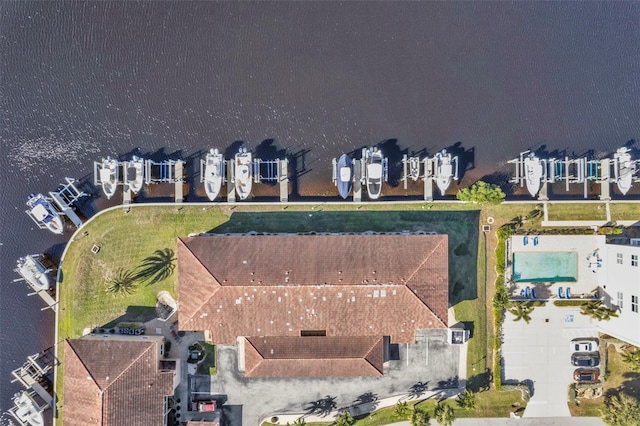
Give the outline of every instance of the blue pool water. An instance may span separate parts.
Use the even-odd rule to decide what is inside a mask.
[[[513,253],[512,276],[514,281],[519,282],[577,282],[577,268],[578,252],[527,252],[525,253]]]

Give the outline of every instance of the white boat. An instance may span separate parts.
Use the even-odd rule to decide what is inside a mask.
[[[206,154],[204,172],[204,183],[205,191],[210,201],[213,201],[218,195],[222,186],[224,170],[224,156],[216,149],[211,149],[207,156]]]
[[[420,173],[420,159],[417,157],[410,157],[409,160],[409,176],[413,181],[417,181],[419,177]]]
[[[99,171],[100,181],[103,191],[109,200],[114,194],[117,188],[118,182],[118,161],[110,157],[106,157],[108,158],[102,160]]]
[[[62,234],[64,230],[62,218],[59,213],[47,199],[41,194],[31,194],[27,202],[29,208],[26,212],[38,225],[41,229],[45,227],[55,234]]]
[[[133,156],[131,161],[125,162],[125,170],[124,172],[125,176],[124,183],[128,185],[130,190],[135,194],[136,194],[142,189],[144,177],[144,159],[136,156]]]
[[[436,184],[440,191],[443,197],[451,183],[451,181],[454,176],[454,171],[452,157],[450,153],[443,149],[441,152],[435,155],[435,168],[434,173]]]
[[[528,190],[532,197],[535,197],[540,189],[542,181],[543,175],[543,166],[541,161],[534,153],[530,153],[524,160],[524,169],[526,185]]]
[[[14,395],[13,400],[14,406],[9,411],[11,415],[23,425],[37,426],[41,426],[45,423],[42,414],[42,410],[31,396],[26,391],[22,391]]]
[[[234,160],[235,168],[235,188],[240,200],[244,200],[248,198],[251,192],[252,184],[252,154],[245,149],[247,148],[241,148],[239,152],[235,156]]]
[[[364,148],[363,151],[363,157],[365,160],[365,178],[368,195],[370,199],[378,199],[381,193],[381,190],[383,178],[383,156],[381,151],[376,146],[370,149]]]
[[[614,168],[616,182],[619,190],[624,196],[628,192],[632,184],[633,178],[636,172],[636,163],[631,159],[630,150],[625,147],[620,147],[614,155]]]
[[[32,288],[36,291],[48,290],[50,286],[50,281],[47,274],[48,270],[39,261],[34,255],[28,255],[17,260],[17,266],[16,270]]]

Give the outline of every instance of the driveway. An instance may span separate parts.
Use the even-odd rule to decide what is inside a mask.
[[[237,369],[237,346],[218,346],[218,374],[210,379],[203,376],[192,377],[190,384],[192,392],[208,391],[218,399],[224,401],[223,414],[229,425],[257,425],[263,418],[279,413],[327,415],[330,411],[361,403],[377,406],[379,399],[395,395],[410,393],[409,398],[419,398],[428,390],[458,387],[460,353],[464,346],[447,344],[447,330],[420,330],[417,334],[417,343],[409,345],[401,344],[391,349],[393,359],[385,363],[383,377],[262,379],[247,379]],[[333,420],[327,416],[327,421]]]
[[[503,381],[532,381],[533,395],[526,408],[524,417],[569,417],[570,413],[567,405],[568,387],[573,381],[572,375],[575,368],[571,364],[570,358],[571,354],[569,341],[578,337],[597,337],[596,322],[589,317],[580,314],[580,309],[554,306],[550,301],[546,306],[534,308],[529,325],[522,320],[518,322],[513,321],[514,316],[507,311],[503,328],[504,342],[502,346],[503,362]]]

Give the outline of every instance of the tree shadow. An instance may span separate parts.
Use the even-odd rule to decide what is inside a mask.
[[[490,389],[491,375],[491,370],[486,368],[486,371],[472,376],[468,378],[467,383],[467,388],[474,392],[480,392],[485,391]]]
[[[154,254],[144,259],[138,271],[135,275],[135,278],[143,281],[147,281],[147,285],[152,285],[164,280],[172,275],[175,269],[175,263],[176,259],[174,251],[168,247],[162,250],[156,250]]]
[[[353,402],[356,404],[366,404],[373,403],[376,407],[378,404],[378,395],[371,392],[367,392],[363,394],[362,394],[356,398],[357,399]]]
[[[459,377],[457,376],[453,376],[455,377],[451,377],[446,380],[440,381],[439,380],[437,389],[453,389],[458,387],[459,385]]]
[[[102,328],[110,328],[114,327],[118,324],[124,322],[146,322],[156,318],[156,308],[147,306],[128,306],[125,313],[119,317],[105,324]]]
[[[611,397],[620,394],[625,394],[639,399],[640,391],[640,373],[634,372],[626,372],[621,375],[626,379],[621,383],[621,385],[616,388],[607,389],[605,393],[605,397]]]
[[[490,184],[499,186],[502,191],[508,196],[512,196],[514,194],[515,188],[514,184],[510,182],[511,176],[508,172],[495,172],[483,176],[479,179]]]
[[[428,383],[430,382],[417,382],[409,388],[409,390],[407,396],[408,399],[416,399],[422,396],[428,389]]]
[[[311,149],[301,149],[288,155],[288,168],[292,198],[296,198],[300,197],[299,186],[299,181],[302,176],[312,171],[312,170],[307,163],[307,156],[311,151]]]
[[[306,415],[316,415],[324,417],[331,413],[331,412],[337,408],[336,398],[328,395],[325,397],[315,401],[310,402],[304,409]]]

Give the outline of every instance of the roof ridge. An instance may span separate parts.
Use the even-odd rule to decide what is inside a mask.
[[[199,306],[195,309],[193,311],[190,317],[183,321],[185,324],[191,320],[195,317],[196,313],[200,312],[203,307],[209,302],[222,286],[222,284],[213,275],[197,256],[193,252],[180,236],[178,239],[182,245],[199,264],[208,272],[210,277],[218,284],[218,289],[212,291],[206,299],[203,299]]]
[[[245,343],[245,357],[244,355],[245,361],[245,377],[249,374],[251,374],[265,359],[264,357],[258,349],[251,342],[248,337],[244,337]],[[251,370],[247,371],[246,368],[246,346],[247,342],[260,357],[261,361],[255,364]]]
[[[112,384],[116,382],[144,355],[154,346],[154,341],[133,341],[131,342],[141,343],[139,342],[146,343],[150,345],[143,351],[133,360],[129,363],[127,367],[122,370],[116,377],[114,380],[110,380],[104,391],[106,391],[110,388]]]
[[[65,339],[74,353],[76,357],[80,362],[89,376],[91,377],[93,382],[98,389],[99,391],[104,392],[104,389],[101,388],[96,379],[78,353],[76,349],[71,343],[71,339],[67,338]]]
[[[429,311],[443,326],[447,327],[447,325],[443,320],[443,319],[438,316],[433,309],[420,298],[411,288],[407,287],[406,287],[410,294],[429,310]],[[415,330],[414,332],[414,337],[415,335]]]
[[[404,282],[408,284],[411,279],[422,267],[431,256],[440,246],[441,245],[444,238],[441,236],[440,240],[432,249],[426,257],[422,260],[418,266],[414,271]]]
[[[384,372],[380,370],[370,361],[369,357],[380,342],[380,341],[384,339],[384,336],[380,336],[380,338],[374,343],[366,354],[363,358],[369,365],[381,374],[384,374]],[[384,363],[384,358],[383,361]]]

